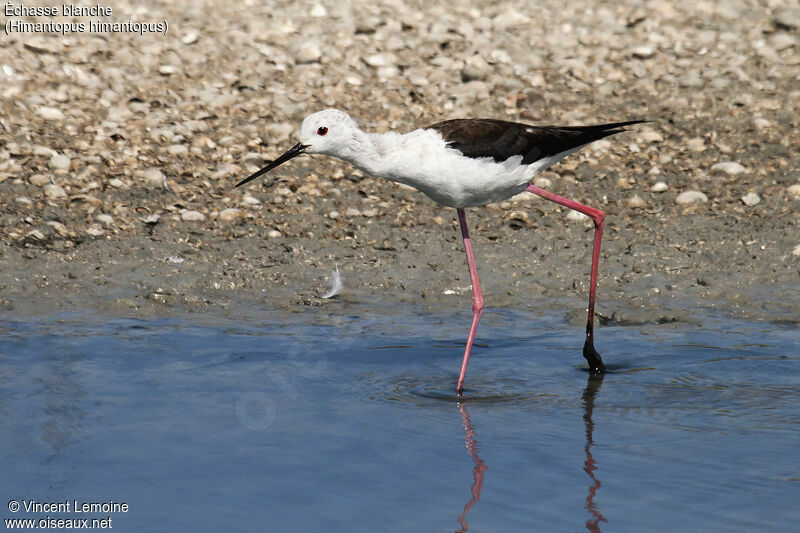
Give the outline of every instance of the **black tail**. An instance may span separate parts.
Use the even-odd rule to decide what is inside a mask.
[[[652,122],[648,120],[635,120],[622,122],[588,126],[574,126],[560,127],[550,126],[549,128],[579,132],[590,134],[596,134],[605,133],[602,136],[610,135],[624,131],[626,131],[624,128],[631,125]]]
[[[533,162],[539,159],[558,155],[580,147],[609,136],[626,131],[625,127],[631,125],[647,122],[646,120],[629,121],[589,126],[559,126],[529,127],[526,132],[530,148],[523,157],[523,163]]]

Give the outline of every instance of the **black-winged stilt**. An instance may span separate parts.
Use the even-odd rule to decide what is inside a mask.
[[[350,116],[340,110],[328,109],[309,115],[302,123],[299,142],[266,166],[238,183],[238,187],[268,172],[283,163],[303,153],[330,155],[351,163],[371,175],[415,187],[439,204],[456,208],[467,258],[473,291],[473,315],[457,386],[457,394],[461,394],[471,351],[484,304],[465,216],[464,209],[505,200],[525,190],[590,217],[595,226],[585,344],[582,352],[592,373],[605,372],[605,365],[594,347],[593,324],[599,255],[605,216],[603,211],[551,193],[529,183],[535,175],[591,142],[625,131],[624,126],[645,122],[640,120],[590,126],[567,127],[535,126],[493,119],[458,119],[445,121],[404,134],[392,133],[364,133]]]

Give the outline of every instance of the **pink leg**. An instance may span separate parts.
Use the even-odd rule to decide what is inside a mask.
[[[471,244],[464,209],[457,207],[457,212],[466,254],[473,290],[473,318],[467,342],[457,387],[457,394],[461,395],[463,391],[463,385],[470,355],[479,322],[484,308],[484,304]]]
[[[583,350],[583,354],[587,361],[591,372],[596,373],[605,372],[606,368],[600,356],[593,346],[593,325],[598,267],[601,241],[604,225],[605,213],[601,210],[590,207],[549,192],[533,185],[528,185],[527,190],[534,194],[573,210],[578,211],[592,218],[595,228],[592,258],[588,312],[586,331],[586,338]]]
[[[475,464],[473,468],[473,483],[471,488],[472,498],[465,506],[458,520],[462,527],[459,531],[466,532],[468,529],[468,524],[466,520],[466,516],[469,511],[479,500],[481,495],[484,478],[484,474],[488,468],[483,461],[478,455],[478,444],[476,440],[476,434],[471,423],[466,406],[463,402],[459,401],[457,404],[462,417],[462,424],[465,431],[465,445],[468,452]]]

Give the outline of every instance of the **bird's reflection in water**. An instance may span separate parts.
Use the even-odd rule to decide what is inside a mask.
[[[473,468],[473,483],[471,489],[472,497],[467,503],[458,519],[461,527],[456,533],[466,532],[468,529],[468,524],[466,516],[470,509],[477,503],[480,498],[485,472],[488,468],[478,455],[478,444],[475,438],[475,433],[466,406],[463,402],[458,402],[457,405],[462,418],[462,423],[465,433],[465,446],[468,453],[472,459],[475,465]]]
[[[589,487],[585,507],[591,516],[586,522],[586,529],[593,533],[601,533],[600,522],[608,522],[602,514],[594,500],[601,483],[596,475],[597,465],[590,451],[594,443],[593,438],[594,423],[592,417],[595,397],[603,382],[603,374],[590,374],[582,396],[584,407],[584,418],[586,442],[585,447],[586,459],[584,465],[584,470],[592,481]]]

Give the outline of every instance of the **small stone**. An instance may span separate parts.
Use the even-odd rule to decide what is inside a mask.
[[[41,174],[36,174],[29,178],[30,183],[38,187],[42,187],[48,183],[50,183],[50,179],[48,176]]]
[[[690,204],[696,202],[707,202],[707,196],[703,193],[699,191],[695,191],[686,191],[679,194],[676,198],[676,203],[684,205],[685,204]]]
[[[492,20],[492,24],[496,32],[501,32],[511,27],[526,24],[530,22],[530,18],[524,15],[517,10],[510,6],[507,9],[496,16]]]
[[[33,148],[33,155],[38,156],[48,157],[52,157],[55,153],[52,149],[41,145],[35,145]]]
[[[116,188],[120,188],[125,186],[124,182],[120,179],[118,178],[114,178],[110,180],[109,181],[109,185]]]
[[[789,186],[786,191],[792,196],[796,198],[800,198],[800,183]]]
[[[311,9],[310,14],[312,17],[319,18],[326,17],[328,13],[326,9],[323,5],[319,4],[315,4]]]
[[[466,82],[474,80],[486,80],[492,69],[486,61],[478,54],[475,54],[468,58],[464,68],[461,73],[462,80]]]
[[[37,109],[36,114],[42,118],[46,120],[64,120],[66,117],[63,112],[56,108],[44,106]]]
[[[64,224],[54,220],[52,220],[47,222],[48,225],[55,229],[58,234],[63,237],[68,236],[70,232]]]
[[[328,213],[328,217],[331,219],[336,219],[340,217],[340,216],[339,212],[335,211],[331,211]]]
[[[744,166],[737,162],[731,161],[724,162],[720,162],[715,164],[711,167],[712,172],[713,171],[725,173],[729,175],[737,175],[746,172],[747,169]]]
[[[37,240],[43,241],[45,240],[45,236],[44,235],[41,231],[34,229],[27,233],[27,236],[33,238]]]
[[[488,84],[482,81],[477,80],[473,80],[454,87],[453,94],[459,103],[459,105],[470,105],[489,97],[490,92]]]
[[[396,58],[393,54],[387,53],[377,53],[366,57],[364,60],[368,65],[376,68],[388,66],[393,66],[396,62]]]
[[[767,129],[771,127],[772,125],[769,120],[759,117],[760,118],[755,118],[753,121],[754,127],[759,130]]]
[[[243,197],[242,202],[243,204],[252,206],[261,205],[261,201],[254,197],[250,195],[247,195]]]
[[[782,29],[791,30],[797,29],[800,25],[800,9],[783,8],[776,11],[773,16],[773,22],[775,26]]]
[[[112,216],[107,214],[100,214],[95,217],[95,220],[105,226],[109,226],[109,225],[113,224],[114,220]]]
[[[691,71],[683,75],[678,78],[678,87],[700,87],[704,85],[705,81],[696,71]]]
[[[609,140],[605,139],[600,140],[596,141],[591,144],[592,151],[597,152],[610,150],[612,144]],[[637,146],[635,150],[638,150],[638,146]]]
[[[169,146],[168,151],[169,155],[180,156],[184,156],[188,155],[188,149],[185,145],[176,144]]]
[[[218,220],[225,222],[229,222],[234,220],[242,216],[243,214],[242,210],[235,208],[227,208],[220,212],[218,216]]]
[[[97,224],[92,224],[87,228],[86,233],[93,236],[97,237],[102,236],[105,232],[105,230]]]
[[[404,72],[404,76],[414,85],[420,87],[425,87],[429,85],[428,79],[425,73],[418,69],[410,69]]]
[[[697,152],[703,152],[706,148],[705,142],[703,138],[693,138],[688,140],[686,144],[690,151]]]
[[[797,256],[795,257],[800,257],[800,244],[799,244],[795,246],[792,251],[792,255]]]
[[[668,184],[662,181],[660,181],[656,183],[650,188],[651,193],[652,192],[663,192],[669,189]]]
[[[552,182],[549,178],[541,176],[534,179],[534,185],[540,188],[546,189],[552,186]]]
[[[194,222],[203,222],[207,217],[198,211],[194,210],[185,210],[181,215],[181,220],[185,221]]]
[[[140,174],[145,180],[148,185],[157,186],[166,186],[166,177],[160,169],[156,168],[150,168],[140,173]]]
[[[351,207],[346,210],[345,215],[345,216],[350,217],[361,216],[361,213],[358,209]]]
[[[29,206],[33,204],[33,202],[30,198],[26,197],[22,196],[24,197],[19,197],[15,198],[15,202],[20,203],[18,204]]]
[[[69,170],[71,163],[71,159],[67,156],[63,154],[55,154],[51,157],[49,165],[51,169],[58,170]]]
[[[153,128],[149,133],[150,138],[157,143],[161,143],[165,141],[170,141],[175,135],[171,130],[162,128]]]
[[[362,216],[370,218],[377,216],[377,211],[374,209],[367,209],[361,212]]]
[[[752,207],[760,203],[761,199],[756,193],[751,192],[742,197],[742,202],[747,206]]]
[[[629,189],[632,187],[628,178],[623,177],[619,177],[616,182],[616,186],[621,189]]]
[[[393,65],[378,68],[377,73],[378,78],[384,80],[391,79],[397,77],[400,73],[397,67]]]
[[[295,50],[295,58],[298,63],[310,63],[318,61],[322,57],[322,53],[318,45],[313,42],[306,41]]]
[[[282,236],[281,232],[274,229],[267,231],[267,237],[272,238],[278,238]]]
[[[512,62],[511,56],[504,50],[500,49],[496,49],[489,53],[489,59],[492,63],[511,64]]]
[[[230,176],[235,175],[239,169],[235,164],[226,163],[219,166],[211,175],[211,177],[218,180]]]
[[[294,132],[294,126],[286,121],[278,123],[267,125],[265,129],[267,134],[272,142],[281,143],[288,141]],[[262,165],[263,161],[258,163],[258,167]]]
[[[85,194],[76,194],[71,199],[72,202],[79,202],[84,203],[91,206],[100,206],[103,202],[99,199],[91,195]]]
[[[639,139],[644,142],[663,142],[663,136],[657,132],[650,130],[644,130],[639,133],[638,136]]]
[[[567,219],[573,221],[585,221],[590,220],[588,216],[578,211],[572,210],[570,210],[567,214]]]
[[[148,225],[154,226],[158,223],[160,219],[160,215],[158,214],[150,214],[145,218],[144,223]]]
[[[193,30],[191,30],[186,33],[182,39],[183,44],[189,45],[194,43],[198,40],[199,36],[197,32]]]
[[[207,107],[210,109],[215,109],[229,107],[233,105],[237,100],[237,96],[230,94],[222,94],[216,96],[209,101],[208,100]]]
[[[15,142],[10,142],[5,145],[6,150],[9,154],[22,156],[28,154],[28,151]],[[8,159],[5,156],[4,159]]]
[[[63,48],[57,40],[46,39],[39,35],[37,35],[23,41],[23,46],[27,49],[40,54],[57,54],[62,51]]]
[[[725,154],[729,154],[733,152],[733,148],[729,145],[718,141],[715,144],[717,148],[720,152]]]
[[[655,53],[655,50],[652,46],[646,45],[634,47],[631,51],[633,57],[641,59],[647,59],[653,57]]]
[[[731,103],[736,106],[743,107],[748,107],[752,106],[754,102],[754,98],[752,94],[744,92],[744,93],[737,92],[736,94],[732,95]]]
[[[67,196],[66,191],[61,186],[50,183],[44,187],[44,193],[48,198],[53,199],[63,198]]]
[[[640,196],[636,194],[627,200],[627,206],[631,208],[641,208],[646,206],[645,202]]]
[[[165,75],[171,75],[177,72],[177,68],[175,66],[171,65],[161,65],[158,70],[160,74]]]

